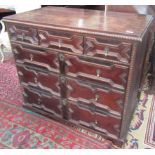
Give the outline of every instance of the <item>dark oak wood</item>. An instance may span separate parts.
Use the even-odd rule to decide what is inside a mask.
[[[87,102],[88,106],[89,105],[93,104],[97,107],[103,108],[110,112],[118,115],[121,116],[123,108],[124,92],[119,91],[112,89],[108,89],[104,88],[100,85],[96,85],[92,83],[88,83],[84,81],[77,79],[75,79],[67,78],[67,83],[66,81],[68,91],[67,92],[67,97],[69,100],[78,101],[82,101]]]
[[[31,85],[38,88],[38,89],[42,89],[47,91],[51,93],[52,94],[54,94],[59,95],[60,93],[59,77],[58,74],[57,74],[50,72],[41,72],[31,68],[32,67],[26,66],[24,64],[24,66],[18,63],[16,64],[17,68],[19,77],[22,82],[22,84],[24,84],[28,86]]]
[[[10,33],[10,40],[13,41],[20,41],[29,43],[38,45],[38,44],[37,30],[36,29],[29,26],[17,25],[8,25],[8,30]]]
[[[81,54],[83,53],[83,36],[74,35],[71,33],[66,32],[62,31],[43,30],[39,29],[38,32],[40,42],[40,46],[48,48],[57,49],[65,51],[78,53]]]
[[[97,57],[101,57],[107,59],[108,59],[125,63],[129,64],[130,62],[131,52],[132,44],[130,43],[125,42],[117,40],[108,40],[107,38],[99,37],[93,38],[95,37],[86,37],[85,39],[86,45],[84,53],[91,56]]]
[[[24,95],[25,105],[26,105],[38,108],[43,110],[47,112],[49,112],[59,118],[62,118],[62,108],[59,96],[51,95],[48,94],[40,91],[37,91],[37,89],[35,89],[27,87],[23,87],[24,89]]]
[[[148,51],[146,57],[144,64],[144,68],[143,77],[141,81],[141,88],[146,80],[145,79],[147,73],[148,75],[149,82],[149,86],[145,91],[145,92],[151,94],[155,94],[155,44],[154,40],[155,32],[155,19],[154,19],[150,30],[150,35],[152,35],[152,41],[150,38],[150,40],[153,44],[153,46],[150,45],[148,48],[150,49],[149,53]],[[148,14],[153,16],[154,18],[155,16],[155,6],[153,5],[123,5],[119,6],[113,5],[109,5],[108,7],[108,11],[130,13],[128,12],[133,13],[146,15]]]
[[[65,70],[66,74],[74,77],[81,78],[81,79],[95,81],[101,84],[105,83],[105,85],[110,85],[108,86],[112,89],[118,89],[125,90],[127,81],[128,71],[128,67],[119,65],[109,62],[103,61],[100,63],[95,59],[89,59],[87,58],[69,55],[66,55],[65,59],[66,67],[65,65]]]
[[[95,11],[80,9],[62,8],[48,7],[4,18],[9,34],[18,72],[19,78],[24,91],[25,107],[50,117],[56,118],[63,122],[67,121],[76,125],[81,126],[102,135],[116,142],[121,143],[125,141],[130,121],[138,100],[137,95],[138,95],[144,66],[143,63],[148,52],[151,43],[146,41],[151,38],[149,31],[152,20],[152,16],[148,16],[132,14],[116,13],[109,13],[105,19],[103,11]]]
[[[69,116],[68,120],[73,123],[82,125],[104,133],[104,134],[108,135],[113,134],[110,136],[116,137],[116,136],[118,137],[119,135],[121,119],[120,117],[115,117],[109,113],[109,115],[106,111],[104,114],[104,110],[100,109],[100,111],[98,110],[99,112],[94,111],[89,109],[90,108],[83,108],[85,107],[84,103],[69,102],[68,106],[69,110]],[[100,112],[102,113],[99,113]]]
[[[59,72],[59,65],[57,53],[53,51],[45,50],[40,48],[27,46],[28,45],[17,44],[13,43],[12,45],[12,49],[15,54],[16,59],[16,63],[17,62],[24,64],[30,65],[34,67],[39,67],[41,69],[48,71]]]

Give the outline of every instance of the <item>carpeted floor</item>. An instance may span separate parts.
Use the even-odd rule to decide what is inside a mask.
[[[45,118],[35,114],[27,112],[22,109],[19,109],[14,106],[11,106],[6,103],[1,102],[0,105],[0,146],[2,147],[4,146],[10,148],[26,149],[28,148],[32,149],[39,148],[47,148],[51,149],[55,148],[60,149],[65,148],[78,149],[83,148],[88,149],[100,149],[111,148],[112,146],[111,142],[105,140],[105,141],[101,142],[89,136],[86,136],[78,131],[75,132],[75,129],[66,126],[52,120],[45,119]]]
[[[79,130],[73,127],[66,126],[57,122],[22,108],[23,101],[20,88],[19,83],[17,76],[16,69],[12,56],[9,56],[9,59],[2,64],[0,64],[0,148],[90,148],[97,149],[112,148],[116,147],[109,141],[97,136],[92,133],[87,133],[83,130],[79,129]],[[140,101],[135,112],[132,123],[131,123],[126,144],[121,148],[155,148],[155,97],[152,95],[147,95],[142,92]]]
[[[155,148],[155,141],[154,137],[155,131],[155,98],[153,95],[149,95],[145,94],[142,91],[141,95],[141,98],[139,102],[133,117],[133,119],[130,125],[130,128],[128,132],[127,142],[124,147],[125,148],[135,148],[139,149],[150,148]]]
[[[40,115],[24,109],[22,107],[23,101],[20,88],[19,83],[17,76],[15,64],[12,58],[0,65],[0,148],[51,148],[49,149],[56,148],[78,148],[89,149],[87,148],[96,149],[109,149],[114,147],[110,141],[103,139],[99,140],[85,133],[79,131],[73,127],[66,126],[50,119],[48,119]]]

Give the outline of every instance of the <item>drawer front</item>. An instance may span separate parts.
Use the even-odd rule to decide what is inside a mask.
[[[112,113],[116,114],[120,116],[123,110],[124,93],[119,91],[104,89],[102,87],[95,85],[86,83],[86,82],[81,80],[75,79],[67,78],[66,82],[67,88],[67,96],[69,100],[78,101],[84,101],[88,103],[88,105],[94,104],[96,107],[100,107]]]
[[[131,52],[132,44],[130,43],[125,42],[117,40],[110,40],[106,38],[92,37],[86,37],[85,40],[85,46],[84,53],[87,55],[96,57],[100,58],[104,58],[110,60],[117,61],[115,62],[120,62],[128,64],[130,63]]]
[[[30,26],[30,27],[23,25],[8,24],[7,26],[9,34],[11,41],[17,41],[21,42],[28,43],[36,45],[38,45],[39,41],[38,40],[38,34],[37,29]]]
[[[68,32],[61,31],[47,30],[38,30],[40,43],[40,46],[47,48],[57,49],[60,50],[69,52],[82,54],[83,52],[83,36],[75,35]]]
[[[51,72],[45,73],[38,71],[35,70],[30,68],[29,66],[25,66],[17,64],[16,64],[18,72],[19,77],[22,84],[26,85],[30,85],[43,90],[59,96],[60,92],[59,82],[59,78],[58,75]]]
[[[105,62],[102,60],[101,62],[97,61],[97,64],[95,59],[90,59],[82,57],[73,56],[69,55],[66,55],[65,61],[66,63],[65,71],[67,75],[86,80],[90,80],[93,82],[97,82],[108,87],[124,90],[125,90],[127,82],[128,72],[128,67],[115,64],[114,64],[110,62]]]
[[[62,118],[62,114],[60,98],[57,96],[53,95],[49,95],[45,94],[42,92],[37,90],[37,91],[33,89],[32,89],[29,87],[24,87],[24,92],[23,92],[25,103],[25,105],[38,108],[39,109],[41,109],[52,114],[57,117]]]
[[[31,65],[33,67],[37,67],[42,70],[57,72],[58,74],[59,70],[59,62],[57,57],[57,53],[56,53],[53,51],[44,50],[39,48],[27,46],[19,44],[12,44],[12,48],[15,55],[16,62],[19,62],[25,64]]]
[[[93,111],[89,109],[91,107],[89,106],[88,110],[84,105],[84,103],[74,102],[69,101],[68,103],[69,113],[69,121],[73,123],[78,125],[82,125],[106,134],[109,135],[111,135],[117,137],[119,136],[120,130],[121,119],[118,117],[117,117],[105,112],[104,114],[104,110],[100,109],[100,113],[96,111]]]

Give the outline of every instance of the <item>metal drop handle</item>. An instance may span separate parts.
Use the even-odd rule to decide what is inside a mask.
[[[94,123],[97,125],[98,123],[96,119]]]
[[[33,57],[34,58],[32,54],[30,54],[30,61],[33,61]]]
[[[98,69],[96,71],[96,76],[99,77],[100,77],[101,71],[102,70]]]
[[[25,34],[23,33],[21,34],[22,42],[24,40],[25,36]]]
[[[37,78],[35,76],[34,80],[36,84],[37,82]]]
[[[60,39],[58,44],[59,48],[63,47],[62,46],[62,41]]]
[[[108,56],[109,52],[109,48],[106,47],[104,50],[104,55],[107,56]]]
[[[38,104],[42,103],[41,102],[41,99],[39,97],[38,99]]]
[[[97,93],[95,96],[95,101],[97,102],[99,99],[99,95]]]

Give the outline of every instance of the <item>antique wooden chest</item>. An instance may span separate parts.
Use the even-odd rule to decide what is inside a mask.
[[[145,58],[146,58],[149,48],[152,43],[153,39],[149,30],[152,22],[152,16],[148,15],[147,16],[141,15],[122,13],[108,12],[107,16],[104,16],[104,11],[98,11],[82,9],[65,8],[45,7],[45,8],[6,17],[3,20],[7,28],[9,35],[13,52],[15,57],[17,70],[23,92],[24,100],[24,106],[32,110],[61,121],[62,122],[67,122],[92,131],[98,134],[105,136],[114,142],[123,143],[125,140],[131,119],[138,100],[139,89],[141,84]]]

